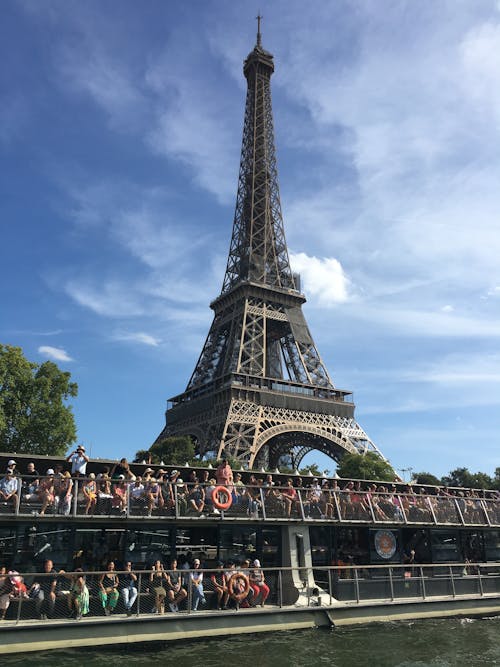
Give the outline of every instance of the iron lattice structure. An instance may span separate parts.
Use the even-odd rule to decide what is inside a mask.
[[[336,389],[314,343],[302,311],[305,298],[298,289],[297,278],[292,272],[285,238],[278,183],[270,82],[274,69],[273,56],[261,47],[260,27],[256,45],[245,61],[243,71],[248,82],[235,214],[227,266],[221,293],[211,304],[214,319],[200,356],[184,393],[171,399],[166,415],[167,424],[158,439],[171,435],[188,434],[194,438],[198,456],[229,456],[253,466],[257,463],[274,467],[285,458],[295,468],[310,450],[318,449],[336,460],[346,451],[378,450],[354,419],[354,409],[350,392]]]

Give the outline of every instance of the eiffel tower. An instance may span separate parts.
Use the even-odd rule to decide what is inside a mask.
[[[196,443],[196,453],[201,457],[232,457],[252,467],[264,465],[272,468],[284,463],[295,468],[309,451],[318,450],[337,461],[346,452],[364,452],[378,449],[354,419],[354,406],[350,392],[335,387],[314,343],[302,311],[306,299],[300,291],[299,278],[292,273],[284,232],[279,192],[274,135],[270,81],[274,68],[273,56],[262,47],[259,16],[256,45],[244,62],[243,71],[247,81],[247,89],[242,146],[234,221],[227,266],[221,293],[210,305],[214,313],[214,319],[198,361],[185,391],[170,400],[166,415],[166,426],[156,441],[168,436],[189,434]]]

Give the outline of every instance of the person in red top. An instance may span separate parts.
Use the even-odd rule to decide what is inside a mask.
[[[216,479],[218,485],[222,485],[228,487],[229,492],[233,484],[233,473],[227,459],[223,459],[221,463],[218,467],[216,471]]]

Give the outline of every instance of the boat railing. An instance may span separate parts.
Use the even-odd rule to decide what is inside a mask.
[[[180,481],[175,482],[99,480],[88,478],[65,479],[64,485],[52,476],[37,478],[25,476],[17,478],[17,492],[11,499],[0,502],[0,514],[6,515],[86,518],[90,520],[99,517],[135,518],[139,517],[188,519],[229,520],[299,521],[372,524],[463,526],[500,526],[500,500],[470,496],[433,495],[413,492],[367,491],[346,487],[342,489],[316,486],[305,488],[290,485],[280,486],[269,483],[255,485],[238,483],[227,486]]]
[[[176,619],[199,612],[213,614],[286,608],[349,605],[371,605],[403,602],[425,602],[466,598],[498,598],[500,594],[500,563],[385,564],[377,565],[361,565],[341,564],[308,568],[254,566],[250,558],[250,563],[221,565],[217,569],[203,568],[172,570],[158,562],[153,570],[128,569],[124,571],[108,570],[39,573],[10,571],[0,574],[0,585],[3,592],[0,596],[0,637],[2,629],[13,625],[103,620],[108,617],[118,619],[158,617]]]

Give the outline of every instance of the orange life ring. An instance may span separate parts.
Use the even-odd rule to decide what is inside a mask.
[[[236,572],[228,579],[228,589],[230,597],[236,601],[239,602],[245,599],[248,594],[250,589],[250,585],[249,578],[244,574],[240,572]],[[244,588],[240,593],[235,592],[234,588],[237,581],[244,581]]]
[[[212,502],[215,508],[222,510],[226,510],[230,508],[232,504],[232,495],[225,486],[219,485],[213,490],[212,495]],[[225,496],[226,500],[225,501],[221,499],[221,496]]]

